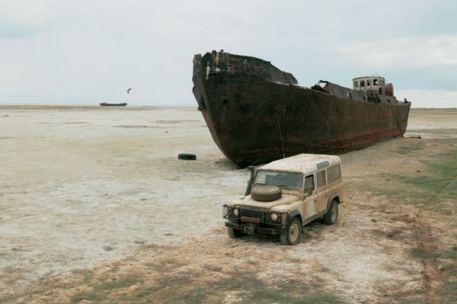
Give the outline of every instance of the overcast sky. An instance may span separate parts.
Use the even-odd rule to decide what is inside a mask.
[[[126,102],[132,106],[197,106],[192,93],[192,61],[195,54],[224,49],[225,52],[256,57],[269,61],[279,69],[292,73],[302,86],[310,87],[321,79],[352,88],[352,78],[369,75],[380,75],[393,84],[396,98],[412,100],[412,107],[457,107],[457,0],[387,0],[379,1],[325,0],[317,1],[295,0],[191,0],[0,0],[0,104],[7,105],[41,104],[46,105],[97,105],[101,102]],[[131,87],[132,91],[128,95],[126,90]]]

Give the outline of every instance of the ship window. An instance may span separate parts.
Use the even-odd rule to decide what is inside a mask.
[[[359,87],[359,82],[358,81],[354,81],[354,87]]]
[[[378,79],[373,79],[373,85],[378,85]]]
[[[367,86],[370,86],[370,80],[367,80],[366,84],[367,82]]]
[[[347,96],[348,98],[352,98],[352,94],[349,92],[347,92]]]
[[[365,86],[365,84],[363,80],[361,81],[360,82],[360,86],[363,87]]]

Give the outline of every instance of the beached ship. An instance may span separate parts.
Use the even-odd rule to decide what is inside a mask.
[[[103,102],[105,103],[100,103],[100,106],[125,106],[128,104],[126,103],[107,103]]]
[[[193,60],[193,93],[213,139],[225,156],[241,167],[265,163],[278,159],[302,153],[339,154],[366,147],[387,139],[403,136],[406,130],[411,103],[406,100],[399,102],[394,95],[392,84],[386,84],[384,77],[374,76],[353,78],[353,90],[327,81],[321,81],[309,88],[300,86],[292,74],[280,70],[268,62],[257,58],[213,51],[204,55],[196,54]]]

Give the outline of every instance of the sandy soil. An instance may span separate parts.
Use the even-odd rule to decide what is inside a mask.
[[[457,234],[456,227],[439,220],[441,216],[432,211],[374,196],[359,186],[364,182],[378,183],[379,173],[421,171],[428,157],[450,148],[432,141],[438,137],[457,137],[457,132],[438,134],[426,130],[457,128],[457,110],[412,110],[406,136],[342,156],[347,190],[346,201],[341,207],[338,225],[326,226],[318,223],[307,226],[301,243],[296,246],[283,246],[275,239],[254,236],[236,240],[228,238],[221,215],[222,204],[243,195],[249,175],[248,170],[237,168],[224,157],[213,142],[201,115],[195,108],[2,107],[0,109],[0,277],[0,300],[19,294],[37,282],[47,278],[69,277],[78,271],[121,265],[140,268],[145,262],[177,257],[191,269],[211,265],[228,265],[246,267],[256,262],[257,278],[265,280],[284,280],[300,273],[327,286],[348,303],[391,303],[390,295],[419,295],[424,302],[433,303],[438,297],[434,291],[433,274],[435,270],[410,257],[407,249],[427,243],[422,238],[419,242],[415,235],[427,230],[445,243]],[[400,149],[415,148],[421,140],[421,150],[413,157],[396,153]],[[35,299],[36,303],[69,301],[62,293],[51,299]],[[178,153],[195,153],[197,161],[177,160]],[[236,303],[236,295],[228,294],[226,303]],[[448,215],[455,223],[456,213]]]

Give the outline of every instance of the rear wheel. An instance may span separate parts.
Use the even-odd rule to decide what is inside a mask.
[[[228,227],[227,230],[228,228],[228,233],[231,239],[232,238],[237,238],[241,237],[245,235],[246,234],[242,232],[242,231],[231,228]]]
[[[295,245],[299,243],[300,242],[301,230],[301,222],[297,217],[293,217],[286,226],[286,230],[281,234],[280,235],[280,240],[281,244],[286,245]]]
[[[330,207],[328,211],[324,216],[324,222],[327,226],[328,225],[336,224],[338,219],[338,204],[336,200],[332,200]]]

